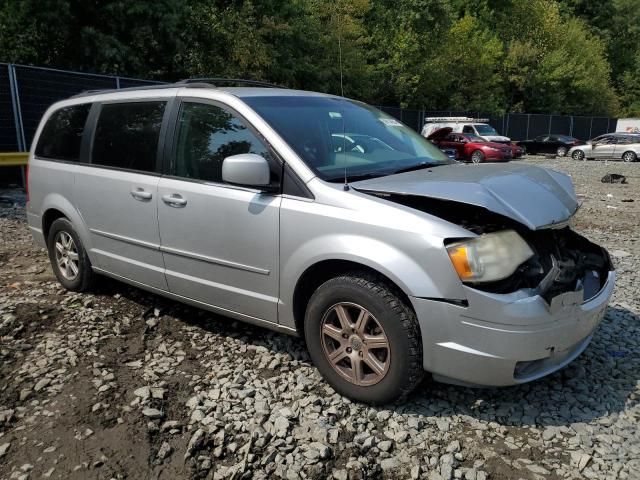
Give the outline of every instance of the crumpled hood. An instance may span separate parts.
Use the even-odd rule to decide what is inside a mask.
[[[575,212],[578,206],[573,185],[569,176],[558,172],[533,166],[510,163],[506,164],[491,164],[469,165],[461,164],[447,165],[351,183],[352,187],[360,191],[419,196],[465,203],[485,208],[493,212],[510,218],[534,230],[547,226],[567,221]]]

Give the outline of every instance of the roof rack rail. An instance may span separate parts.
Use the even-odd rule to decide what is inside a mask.
[[[172,83],[166,83],[134,87],[130,87],[118,89],[99,89],[85,90],[69,98],[76,98],[99,94],[131,91],[146,90],[150,90],[183,87],[217,88],[221,84],[240,84],[263,87],[274,88],[288,88],[283,86],[262,81],[230,78],[213,77],[209,78],[195,78],[185,79]]]
[[[240,84],[263,87],[274,88],[287,88],[287,87],[280,85],[262,81],[246,79],[215,77],[205,77],[201,78],[192,78],[186,79],[176,82],[177,85],[183,84],[204,83],[210,84],[213,86],[219,86],[219,84]]]
[[[171,83],[165,83],[161,84],[149,85],[134,87],[129,87],[117,89],[110,88],[104,89],[97,89],[85,90],[77,94],[70,97],[71,98],[75,98],[93,95],[94,94],[103,94],[108,93],[132,91],[145,90],[150,90],[170,88],[176,88],[176,85]]]

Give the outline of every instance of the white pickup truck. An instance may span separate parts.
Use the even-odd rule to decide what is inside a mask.
[[[482,138],[488,141],[507,144],[511,143],[511,139],[505,136],[501,136],[492,126],[487,123],[490,120],[486,119],[463,117],[426,117],[425,124],[421,132],[422,136],[427,137],[436,130],[443,128],[450,127],[454,133],[464,133],[473,134]]]

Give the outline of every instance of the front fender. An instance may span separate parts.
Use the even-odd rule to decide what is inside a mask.
[[[293,310],[293,298],[297,283],[304,273],[314,265],[327,260],[343,260],[363,265],[382,274],[391,280],[408,296],[416,296],[440,298],[457,298],[464,293],[454,288],[450,288],[451,282],[445,281],[433,277],[432,272],[427,272],[425,267],[397,248],[377,239],[353,234],[332,234],[313,238],[299,245],[286,259],[281,266],[281,308],[279,312],[279,323],[295,328],[295,322]],[[454,270],[450,267],[451,273],[435,267],[433,271],[443,276],[450,275]]]

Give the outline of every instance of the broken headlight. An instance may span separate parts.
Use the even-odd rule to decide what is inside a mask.
[[[491,282],[506,278],[513,274],[520,265],[534,255],[534,253],[524,239],[514,230],[505,230],[499,232],[484,234],[474,238],[453,243],[446,246],[448,254],[455,269],[462,281],[467,282]]]

